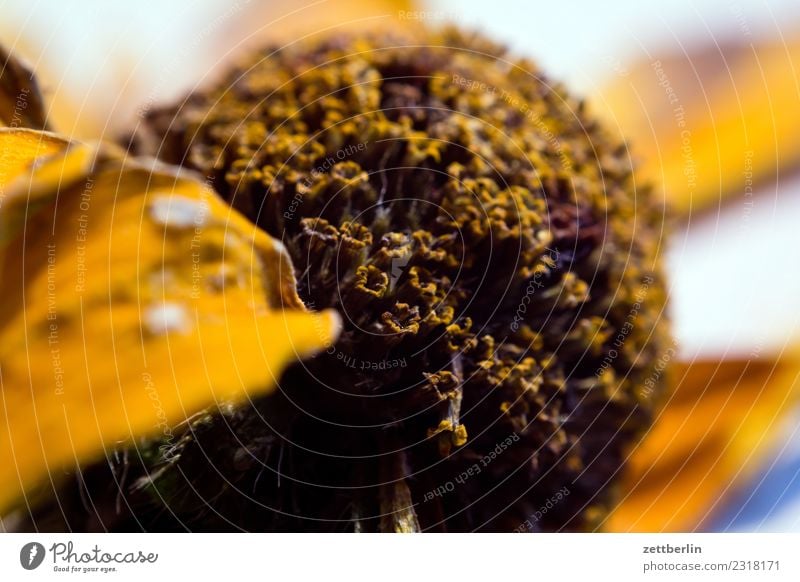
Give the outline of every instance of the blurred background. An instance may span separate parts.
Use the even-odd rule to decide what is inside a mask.
[[[50,117],[57,130],[80,139],[113,138],[134,127],[149,106],[174,99],[209,80],[238,54],[269,41],[283,43],[337,28],[363,29],[382,26],[442,26],[450,23],[479,30],[508,45],[515,55],[533,58],[547,74],[582,95],[613,131],[629,136],[634,153],[642,159],[644,175],[656,182],[676,208],[676,222],[667,255],[671,281],[672,319],[681,361],[674,382],[690,394],[691,421],[709,423],[699,439],[719,444],[701,451],[681,441],[682,427],[670,419],[688,415],[670,404],[638,466],[671,461],[673,476],[655,483],[644,474],[630,476],[627,503],[611,521],[612,530],[800,531],[800,408],[797,404],[797,350],[800,309],[800,132],[800,17],[796,0],[611,0],[600,3],[533,3],[522,0],[477,1],[371,2],[367,8],[349,0],[294,1],[196,0],[175,3],[147,0],[131,3],[84,0],[60,3],[24,0],[0,1],[0,43],[28,61],[37,73],[51,108]],[[651,463],[653,449],[667,452]]]

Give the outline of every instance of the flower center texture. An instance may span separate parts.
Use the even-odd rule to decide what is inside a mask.
[[[201,172],[219,195],[286,247],[293,261],[300,296],[310,309],[338,309],[345,324],[340,339],[321,354],[292,366],[280,379],[277,393],[239,409],[200,418],[168,452],[152,443],[149,484],[135,490],[127,500],[142,527],[153,529],[291,531],[520,531],[590,530],[599,527],[614,502],[614,480],[623,469],[627,451],[649,425],[664,388],[655,363],[669,338],[665,314],[666,292],[659,258],[665,214],[663,199],[650,185],[636,181],[628,146],[589,114],[585,105],[527,61],[516,59],[484,38],[450,29],[434,32],[422,30],[325,38],[255,52],[210,86],[171,106],[149,111],[130,141],[132,150]]]

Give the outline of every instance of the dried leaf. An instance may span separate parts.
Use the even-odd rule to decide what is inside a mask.
[[[17,58],[9,53],[0,45],[0,126],[4,125],[16,128],[48,129],[43,99],[36,79],[31,70]]]

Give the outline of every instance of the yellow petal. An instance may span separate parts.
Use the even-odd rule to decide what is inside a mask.
[[[91,160],[75,158],[86,157],[88,148],[74,148],[68,151],[69,141],[55,134],[27,129],[16,129],[0,128],[0,229],[0,245],[4,244],[16,236],[24,226],[28,217],[34,214],[44,204],[52,203],[53,192],[62,187],[65,188],[75,180],[85,177],[91,165]],[[26,192],[25,196],[6,196],[6,191]],[[36,180],[32,181],[29,170],[31,166],[37,167]],[[68,156],[70,163],[65,163],[65,159],[59,155]],[[53,156],[58,159],[50,160]]]
[[[800,391],[800,352],[795,350],[778,359],[709,361],[677,365],[673,373],[675,390],[653,427],[632,454],[621,488],[621,502],[606,523],[606,529],[619,532],[693,531],[701,527],[719,506],[733,485],[751,476],[779,432],[784,411],[797,402]]]
[[[334,312],[307,313],[296,293],[291,263],[283,247],[230,208],[193,175],[119,158],[114,150],[77,145],[10,185],[0,215],[23,208],[34,197],[39,211],[25,215],[24,229],[1,245],[3,301],[0,305],[0,369],[2,388],[0,412],[0,515],[22,494],[60,468],[96,458],[107,448],[135,437],[169,432],[172,426],[211,406],[238,402],[272,391],[282,370],[289,363],[329,345],[340,324]]]
[[[800,129],[800,91],[796,82],[800,56],[800,34],[777,41],[767,40],[737,44],[709,45],[682,54],[664,55],[638,62],[618,76],[601,93],[595,104],[605,108],[612,124],[618,124],[623,135],[629,137],[635,153],[643,158],[642,175],[663,184],[666,195],[676,209],[685,213],[714,208],[726,197],[738,196],[741,203],[747,203],[755,188],[772,182],[800,164],[800,150],[796,146],[796,137]]]
[[[21,128],[0,128],[0,192],[4,196],[0,201],[5,204],[5,189],[7,184],[26,170],[37,159],[49,156],[66,148],[68,142],[54,134]]]
[[[252,3],[236,15],[231,24],[238,38],[263,39],[273,42],[296,42],[298,38],[327,31],[362,30],[366,27],[374,28],[380,26],[395,28],[406,25],[419,26],[421,22],[435,18],[441,19],[443,14],[412,0],[373,0],[366,2],[355,0],[336,0],[336,10],[321,10],[316,6],[310,4],[303,6],[291,0],[274,0],[267,3]],[[220,47],[222,55],[229,47]]]

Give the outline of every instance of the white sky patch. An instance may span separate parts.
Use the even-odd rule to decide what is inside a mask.
[[[718,357],[723,354],[742,357],[760,354],[776,354],[800,337],[800,271],[797,267],[797,250],[800,246],[800,229],[796,225],[800,210],[800,199],[795,195],[800,189],[800,178],[792,178],[754,194],[751,205],[745,205],[745,197],[734,198],[720,210],[698,219],[672,237],[667,263],[671,286],[670,296],[674,327],[684,357]]]

